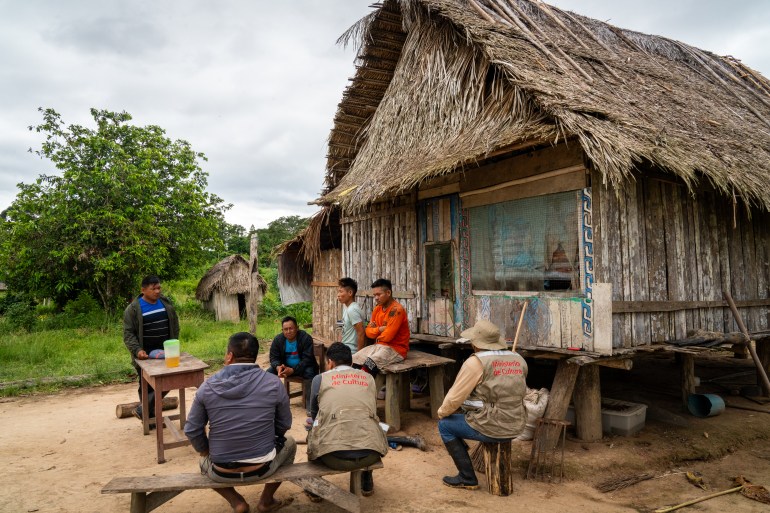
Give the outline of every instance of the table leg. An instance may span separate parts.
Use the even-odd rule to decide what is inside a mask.
[[[443,366],[435,366],[428,369],[430,396],[430,406],[432,419],[438,419],[438,410],[442,404],[445,396],[444,385],[444,370]]]
[[[158,463],[165,463],[164,452],[163,432],[164,422],[162,406],[162,380],[156,379],[155,383],[156,387],[155,392],[155,409],[156,431],[156,436],[158,456]]]
[[[401,378],[401,374],[397,373],[390,373],[386,375],[386,388],[385,411],[386,423],[392,427],[394,431],[400,430],[401,424],[400,414],[401,410],[400,398],[401,394],[400,386]]]
[[[148,390],[148,386],[147,381],[144,377],[140,376],[141,384],[141,396],[142,414],[143,434],[148,435],[150,430],[149,429],[149,421]]]
[[[179,405],[180,419],[179,417],[181,431],[185,430],[184,429],[186,418],[186,412],[185,391],[184,387],[178,390],[179,400]]]

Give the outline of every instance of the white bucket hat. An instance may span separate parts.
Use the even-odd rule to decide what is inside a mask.
[[[466,330],[461,333],[461,337],[470,340],[472,345],[481,349],[496,350],[504,350],[508,348],[505,339],[501,337],[499,328],[491,322],[486,320],[479,320],[473,327]]]

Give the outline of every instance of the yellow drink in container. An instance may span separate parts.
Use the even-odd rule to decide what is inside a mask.
[[[178,367],[180,360],[180,343],[178,339],[172,339],[164,341],[164,350],[166,366],[171,368],[172,367]]]

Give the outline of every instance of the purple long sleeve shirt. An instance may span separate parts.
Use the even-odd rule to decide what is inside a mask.
[[[208,449],[213,462],[226,463],[262,457],[270,453],[275,446],[275,437],[284,435],[291,425],[292,420],[287,392],[279,378],[264,371],[256,365],[242,365],[236,364],[227,366],[206,380],[198,390],[183,430],[196,451],[202,452]],[[208,437],[205,428],[207,423],[209,427]]]

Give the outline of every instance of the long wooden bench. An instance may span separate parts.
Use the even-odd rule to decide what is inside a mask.
[[[352,471],[340,471],[331,469],[320,463],[308,462],[301,462],[279,468],[273,475],[266,479],[254,482],[233,484],[215,482],[199,473],[189,473],[169,475],[132,477],[115,477],[101,489],[101,494],[131,493],[130,513],[148,513],[186,490],[223,488],[233,486],[238,487],[288,481],[331,502],[352,513],[360,513],[361,479],[362,471],[383,468],[382,462],[368,467]],[[345,473],[350,472],[350,492],[344,490],[324,479],[323,476]]]
[[[438,410],[443,402],[445,394],[444,383],[444,366],[455,363],[453,359],[448,358],[410,349],[405,360],[388,366],[381,370],[386,379],[385,422],[397,431],[401,428],[401,411],[409,408],[411,394],[409,376],[411,370],[422,368],[427,368],[429,381],[431,414],[432,418],[438,418]]]

